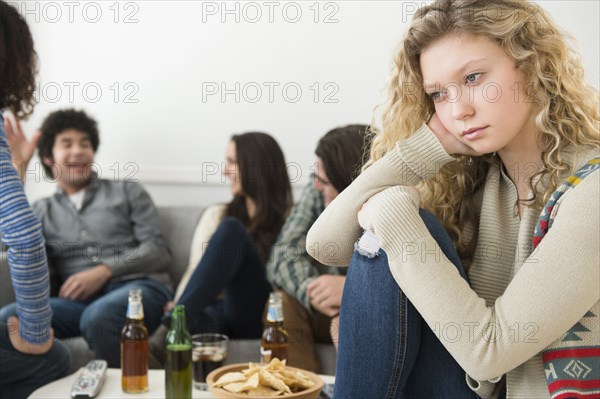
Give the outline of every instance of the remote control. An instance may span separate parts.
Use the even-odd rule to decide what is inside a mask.
[[[94,398],[99,392],[103,384],[107,368],[107,362],[104,360],[92,360],[87,363],[74,383],[72,387],[71,394],[71,398]]]

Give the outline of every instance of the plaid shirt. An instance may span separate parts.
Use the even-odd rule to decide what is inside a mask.
[[[345,275],[346,268],[329,267],[318,262],[309,255],[306,250],[306,237],[310,228],[324,209],[323,201],[321,193],[312,187],[312,180],[304,189],[291,214],[287,219],[273,248],[267,267],[268,278],[273,286],[286,292],[300,301],[307,309],[311,309],[306,286],[317,277],[322,274],[337,275]]]

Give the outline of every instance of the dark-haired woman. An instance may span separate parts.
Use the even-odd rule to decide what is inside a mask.
[[[207,332],[222,332],[233,338],[259,338],[262,330],[262,313],[271,288],[266,275],[266,260],[292,205],[291,189],[284,156],[277,142],[266,133],[245,133],[231,138],[227,148],[224,174],[230,182],[233,199],[228,204],[212,206],[205,211],[196,230],[192,243],[189,266],[180,283],[175,298],[176,304],[185,304],[188,327],[192,333]],[[153,335],[150,341],[151,351],[157,363],[150,366],[162,367],[164,356],[164,340],[171,313],[167,313],[163,320],[163,324]]]
[[[11,151],[8,146],[5,128],[10,132],[15,125],[4,119],[2,111],[11,110],[16,119],[28,116],[32,111],[34,103],[33,92],[35,87],[36,59],[32,37],[25,21],[12,6],[0,0],[0,46],[2,53],[0,57],[0,142],[0,229],[3,241],[9,248],[7,252],[8,264],[17,304],[17,315],[0,324],[0,398],[25,398],[39,387],[67,374],[71,363],[70,351],[61,343],[53,340],[51,325],[52,311],[49,304],[49,275],[43,235],[39,224],[30,207],[17,171],[13,168]]]

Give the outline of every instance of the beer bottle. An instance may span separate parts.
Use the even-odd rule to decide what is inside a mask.
[[[261,344],[261,363],[269,363],[271,359],[276,357],[280,360],[286,360],[288,357],[288,334],[283,325],[284,319],[281,294],[275,292],[270,294],[269,303],[265,326],[262,337]]]
[[[129,294],[126,323],[121,332],[121,358],[122,380],[122,390],[126,393],[141,393],[148,391],[148,332],[144,322],[144,317],[142,303],[142,296],[141,289],[130,289]]]
[[[192,344],[191,337],[186,324],[184,305],[176,305],[172,314],[170,328],[166,336],[165,381],[165,395],[166,399],[191,399],[192,393]]]

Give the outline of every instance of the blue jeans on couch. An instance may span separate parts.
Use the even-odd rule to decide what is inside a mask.
[[[260,256],[253,240],[242,223],[235,217],[225,217],[209,241],[203,256],[190,278],[190,279],[177,303],[185,305],[187,323],[191,334],[206,332],[218,332],[226,334],[231,338],[242,339],[260,338],[262,334],[262,316],[265,305],[272,289],[266,277],[266,267]],[[170,312],[162,321],[165,325],[170,318]],[[222,299],[214,300],[220,293],[224,294]]]
[[[67,375],[71,366],[71,355],[68,348],[59,341],[55,341],[49,351],[41,355],[31,355],[18,352],[12,345],[9,338],[7,326],[4,322],[0,322],[0,399],[25,399],[34,391],[42,386]]]
[[[144,312],[144,322],[151,334],[160,324],[164,304],[172,297],[172,290],[165,285],[157,281],[143,278],[110,283],[105,286],[99,295],[85,302],[75,301],[57,297],[50,297],[50,304],[53,312],[52,325],[56,338],[63,339],[73,337],[82,336],[99,359],[106,359],[110,368],[120,368],[120,333],[125,323],[129,289],[138,288],[142,290],[142,300]],[[12,315],[16,315],[16,303],[12,303],[0,309],[0,319],[4,322]]]
[[[465,373],[443,346],[436,335],[429,327],[398,286],[389,269],[387,256],[382,249],[378,254],[371,258],[355,252],[348,270],[342,299],[336,377],[334,393],[336,399],[360,398],[397,399],[404,398],[478,398],[466,384]],[[466,279],[466,275],[452,241],[441,224],[433,215],[421,210],[420,215],[444,254],[459,270],[461,275]]]

